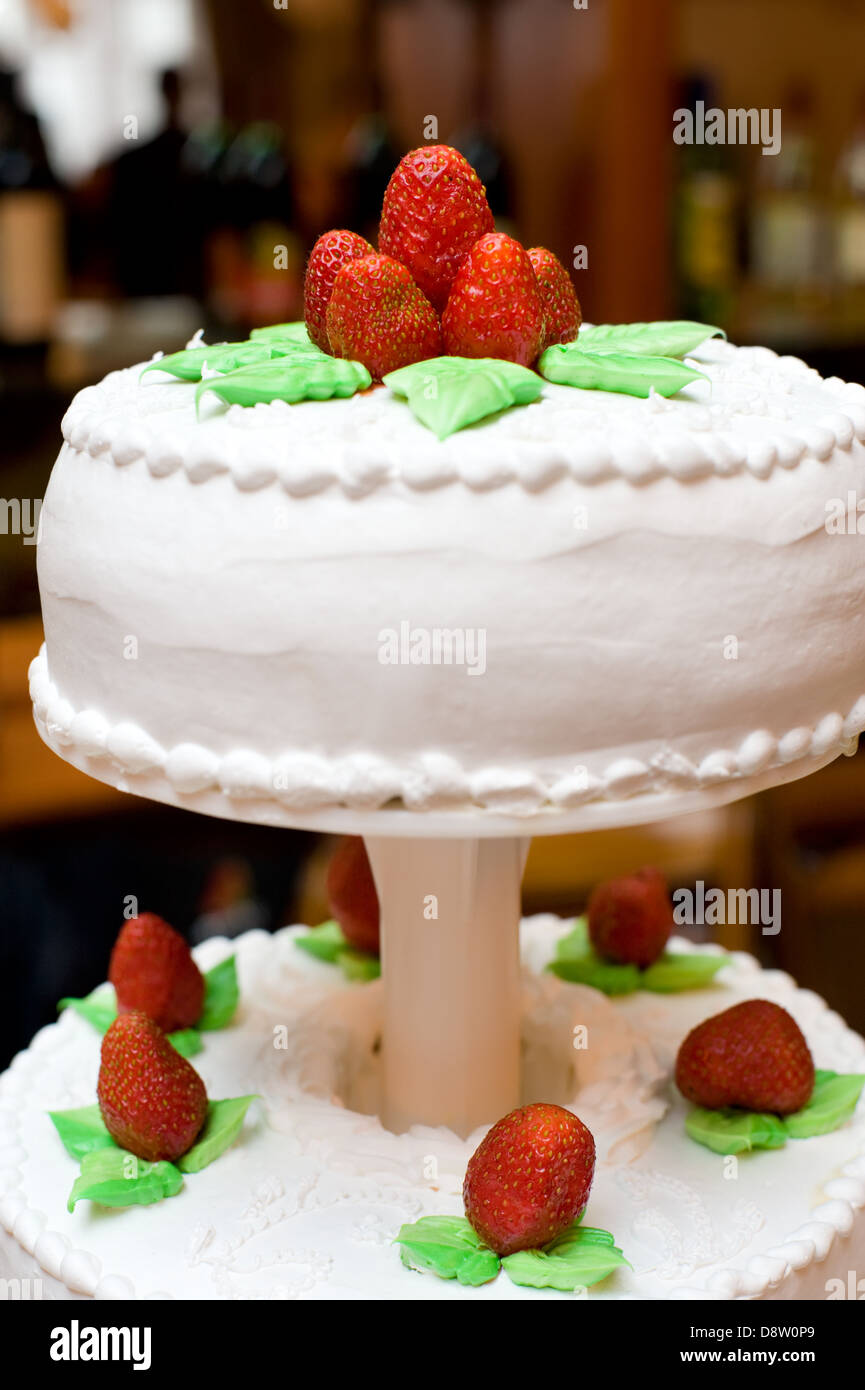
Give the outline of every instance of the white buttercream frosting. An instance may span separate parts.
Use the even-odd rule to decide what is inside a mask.
[[[37,721],[49,744],[97,777],[211,813],[286,823],[332,808],[449,814],[453,809],[547,825],[633,803],[670,815],[691,796],[720,799],[811,770],[851,746],[865,725],[865,613],[861,538],[827,529],[827,509],[857,493],[865,473],[865,388],[821,377],[798,360],[711,339],[691,355],[707,376],[665,402],[545,385],[542,398],[438,442],[385,387],[348,400],[194,409],[195,386],[131,368],[79,393],[64,420],[65,442],[43,502],[38,560],[47,648],[32,672]],[[429,662],[382,661],[382,634],[410,631],[483,640],[483,666]]]

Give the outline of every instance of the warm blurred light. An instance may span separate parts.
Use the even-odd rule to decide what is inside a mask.
[[[29,0],[39,18],[54,28],[65,29],[69,27],[72,19],[70,7],[66,0]]]
[[[52,166],[62,178],[72,181],[83,178],[122,147],[129,117],[135,117],[138,139],[147,140],[158,132],[164,115],[158,80],[162,70],[171,67],[189,68],[198,79],[199,101],[195,116],[214,115],[200,89],[213,86],[208,27],[201,0],[72,0],[70,24],[59,29],[45,12],[66,7],[57,0],[5,0],[0,6],[0,61],[20,71],[24,95],[40,118]]]

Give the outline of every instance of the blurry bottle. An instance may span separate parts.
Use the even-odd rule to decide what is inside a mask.
[[[455,134],[452,142],[474,168],[485,187],[487,199],[494,217],[497,230],[515,235],[512,171],[505,149],[494,133],[493,96],[495,77],[495,26],[496,0],[469,0],[475,14],[473,55],[472,114],[467,126]]]
[[[674,242],[676,265],[677,296],[682,315],[723,326],[731,322],[739,279],[739,186],[734,158],[729,145],[694,144],[677,147],[679,166],[675,204]],[[677,106],[693,111],[701,100],[707,110],[716,105],[714,86],[707,77],[693,76],[684,81]]]
[[[826,278],[824,247],[824,212],[816,185],[818,147],[812,90],[804,84],[795,84],[782,102],[782,145],[778,155],[756,157],[756,183],[750,232],[751,269],[756,285],[768,291],[770,297],[804,310],[813,309],[812,298]]]
[[[345,161],[337,222],[359,233],[376,245],[383,195],[401,155],[387,115],[380,45],[380,0],[363,0],[358,18],[357,39],[359,50],[359,69],[366,79],[365,109],[353,122],[346,140],[344,153]]]
[[[123,297],[137,298],[202,294],[200,227],[197,223],[197,190],[184,161],[189,139],[181,117],[183,78],[179,70],[167,69],[159,77],[164,106],[164,122],[157,135],[144,141],[131,140],[110,166],[110,236],[116,285]],[[166,208],[170,209],[171,231],[166,228]]]
[[[852,129],[841,153],[835,173],[833,205],[833,259],[835,286],[839,298],[838,311],[843,321],[861,326],[865,319],[865,89],[859,99]]]
[[[218,167],[219,214],[210,236],[210,296],[215,313],[225,323],[239,330],[299,316],[302,291],[303,247],[292,226],[293,210],[290,175],[279,128],[270,122],[257,122],[242,128],[225,150]]]
[[[50,168],[36,117],[20,101],[15,90],[14,74],[0,70],[0,341],[10,344],[35,345],[48,342],[62,297],[65,259],[63,202],[61,192]]]

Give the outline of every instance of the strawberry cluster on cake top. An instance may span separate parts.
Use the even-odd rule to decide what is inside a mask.
[[[304,298],[305,321],[312,342],[334,356],[358,360],[379,380],[389,372],[443,354],[473,358],[499,358],[530,368],[545,347],[576,340],[581,320],[580,305],[568,273],[552,252],[538,246],[527,251],[515,238],[495,230],[485,191],[476,172],[458,151],[444,144],[414,149],[402,158],[387,186],[382,207],[378,252],[363,238],[348,230],[328,230],[315,244],[307,267]]]
[[[207,345],[197,339],[184,351],[155,359],[143,369],[197,382],[196,405],[210,392],[229,405],[245,407],[280,401],[289,404],[351,397],[381,383],[440,439],[550,393],[547,383],[638,396],[671,396],[706,374],[680,359],[721,330],[697,322],[584,326],[577,294],[565,266],[545,247],[524,248],[514,237],[496,231],[481,180],[466,159],[449,145],[434,145],[409,151],[394,171],[384,196],[377,248],[353,230],[333,229],[320,236],[310,255],[304,281],[304,321],[254,328],[248,341]]]

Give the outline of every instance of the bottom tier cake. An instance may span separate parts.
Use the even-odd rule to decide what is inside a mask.
[[[338,969],[297,948],[298,927],[270,935],[253,931],[233,942],[212,939],[195,952],[204,970],[235,952],[242,993],[232,1026],[204,1036],[204,1050],[193,1059],[213,1099],[257,1093],[238,1140],[214,1164],[188,1178],[179,1194],[152,1205],[110,1209],[85,1200],[66,1210],[77,1164],[64,1151],[47,1111],[93,1104],[101,1040],[87,1021],[70,1011],[40,1033],[0,1079],[0,1276],[8,1296],[44,1298],[317,1299],[562,1299],[575,1295],[519,1286],[502,1276],[478,1288],[406,1269],[393,1240],[401,1225],[426,1215],[461,1214],[463,1173],[483,1131],[462,1140],[449,1131],[419,1127],[399,1136],[387,1132],[376,1117],[381,1051],[381,983],[349,983]],[[817,1299],[848,1296],[865,1261],[865,1104],[836,1132],[741,1156],[733,1163],[688,1139],[684,1126],[686,1107],[670,1080],[677,1046],[694,1024],[744,998],[764,997],[782,1004],[802,1026],[818,1067],[847,1072],[865,1071],[865,1044],[819,997],[745,955],[731,954],[712,987],[671,996],[638,993],[615,1000],[584,986],[564,983],[544,970],[569,922],[542,915],[524,921],[523,1099],[555,1101],[576,1111],[596,1137],[598,1164],[585,1221],[611,1231],[630,1263],[584,1293],[588,1299],[750,1298]]]

